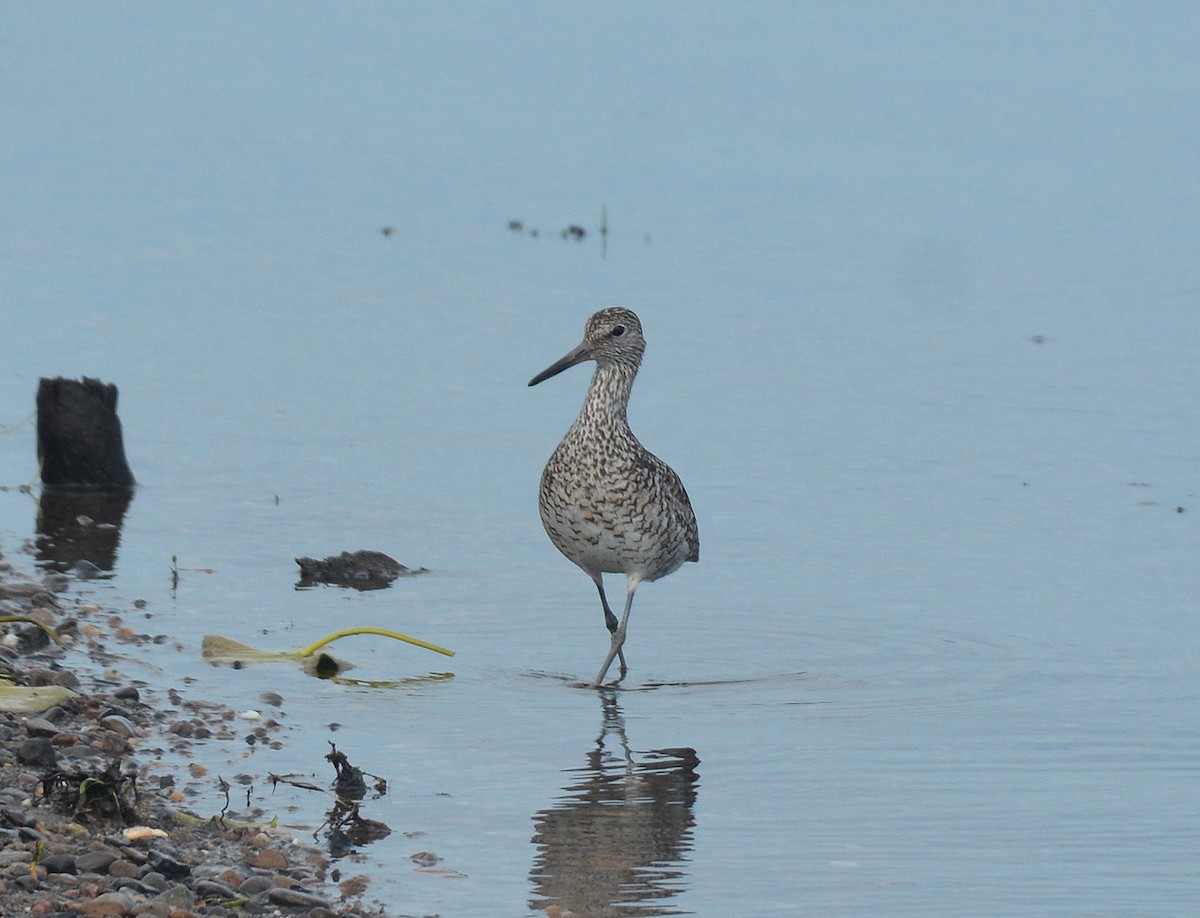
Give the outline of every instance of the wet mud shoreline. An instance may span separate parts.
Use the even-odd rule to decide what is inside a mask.
[[[0,616],[32,618],[41,624],[7,622],[0,624],[0,686],[38,687],[44,698],[31,710],[11,710],[16,702],[6,698],[0,714],[0,914],[7,916],[143,916],[183,918],[262,915],[359,918],[394,914],[370,898],[368,878],[354,875],[354,859],[336,860],[289,832],[270,826],[268,813],[260,824],[243,812],[212,813],[189,809],[186,786],[200,776],[216,785],[219,778],[180,761],[179,750],[212,737],[276,744],[281,726],[270,714],[272,699],[264,698],[264,715],[249,725],[221,702],[191,699],[177,689],[146,685],[125,677],[110,645],[123,648],[166,638],[139,634],[118,615],[93,604],[68,605],[46,584],[0,557]],[[232,787],[233,807],[246,791]],[[56,646],[44,629],[51,629],[64,643]]]

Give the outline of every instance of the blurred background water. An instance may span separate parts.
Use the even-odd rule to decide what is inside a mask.
[[[39,376],[95,376],[119,385],[127,452],[140,486],[125,516],[111,578],[77,583],[67,602],[99,602],[169,643],[128,651],[128,677],[244,709],[276,690],[287,737],[280,750],[214,740],[195,753],[219,771],[322,773],[327,738],[392,788],[368,813],[396,830],[346,870],[374,877],[368,896],[398,914],[513,914],[557,904],[581,914],[1183,914],[1199,906],[1197,470],[1200,171],[1200,14],[1189,4],[615,4],[585,9],[557,4],[5,4],[0,44],[0,549],[17,562],[36,528],[33,400]],[[650,345],[629,413],[635,432],[684,477],[700,522],[702,562],[639,591],[627,646],[631,676],[615,695],[578,689],[608,647],[593,586],[547,542],[535,512],[539,470],[578,409],[588,374],[581,368],[530,391],[524,383],[575,343],[593,309],[618,303],[638,310]],[[283,650],[357,623],[396,628],[456,649],[454,660],[358,638],[336,649],[388,689],[318,682],[291,668],[212,669],[199,659],[208,632]],[[432,572],[373,593],[296,589],[294,557],[372,548]],[[260,804],[311,831],[323,819],[322,801],[261,790]],[[213,782],[195,788],[198,811],[220,811]],[[408,860],[423,849],[442,859],[431,871]]]

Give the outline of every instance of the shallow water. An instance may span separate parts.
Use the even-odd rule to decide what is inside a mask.
[[[10,6],[3,46],[5,145],[0,425],[0,545],[10,557],[37,532],[37,500],[15,489],[37,477],[31,410],[39,376],[90,374],[119,384],[127,452],[140,485],[122,520],[110,577],[77,583],[71,596],[116,607],[134,628],[170,641],[124,652],[127,677],[248,710],[281,693],[282,749],[212,741],[194,753],[217,773],[252,775],[254,804],[312,832],[326,801],[265,783],[268,771],[328,777],[326,739],[391,787],[364,810],[395,830],[342,870],[374,877],[369,895],[398,914],[512,914],[558,902],[585,914],[1187,913],[1197,906],[1197,528],[1197,102],[1193,12],[1079,6],[828,10],[615,7],[510,18],[503,6],[462,15],[430,5],[189,10],[126,4],[56,13]],[[530,390],[524,382],[577,341],[588,313],[615,302],[638,310],[650,345],[629,414],[636,433],[683,476],[699,517],[703,560],[639,591],[630,625],[628,682],[613,694],[580,689],[608,646],[593,586],[546,541],[536,515],[537,475],[583,399],[584,368]],[[391,627],[456,649],[454,659],[360,637],[336,645],[366,685],[317,681],[286,664],[217,670],[200,662],[202,635],[219,632],[265,649],[295,649],[341,626]],[[432,571],[381,591],[297,590],[294,558],[364,547]],[[224,802],[213,783],[196,782],[196,809],[215,813]],[[442,859],[431,869],[408,860],[423,850]]]

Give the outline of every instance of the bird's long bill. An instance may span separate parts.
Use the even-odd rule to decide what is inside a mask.
[[[528,386],[534,386],[562,372],[570,367],[592,358],[592,350],[587,343],[583,342],[559,360],[538,374],[529,381]]]

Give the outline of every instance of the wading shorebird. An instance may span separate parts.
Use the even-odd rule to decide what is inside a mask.
[[[681,479],[669,466],[645,449],[629,429],[626,405],[646,347],[639,318],[630,310],[618,307],[598,311],[587,320],[582,343],[528,382],[531,387],[581,362],[592,360],[597,365],[579,415],[549,459],[540,480],[539,512],[548,536],[561,553],[590,576],[598,589],[612,643],[594,684],[600,686],[615,657],[620,659],[620,677],[628,672],[623,649],[633,597],[639,583],[657,580],[677,570],[685,561],[699,561],[699,539],[695,516]],[[608,605],[602,578],[603,573],[624,573],[628,579],[626,603],[620,623]]]

